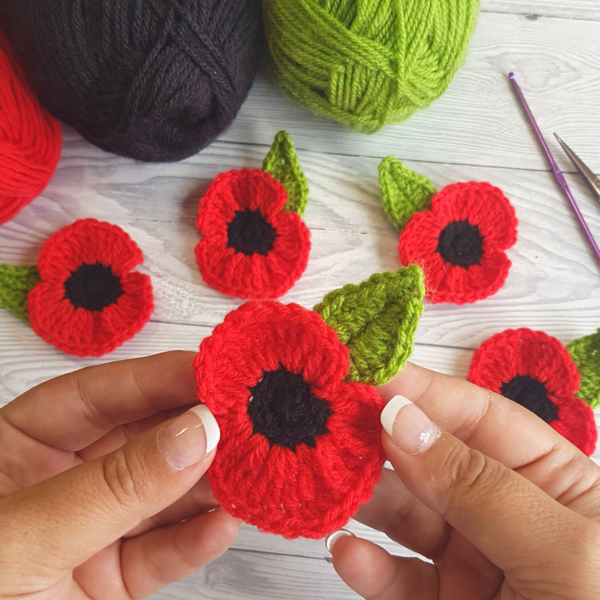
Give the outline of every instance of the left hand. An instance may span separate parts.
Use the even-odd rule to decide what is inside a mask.
[[[0,409],[0,598],[71,600],[127,600],[149,596],[169,583],[184,578],[222,554],[236,539],[239,522],[218,507],[204,474],[214,458],[219,426],[205,407],[202,414],[187,409],[198,404],[195,398],[196,384],[191,366],[195,353],[173,352],[142,359],[112,363],[75,372],[42,384]]]

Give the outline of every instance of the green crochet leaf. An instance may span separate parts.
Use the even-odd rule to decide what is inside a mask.
[[[285,186],[289,199],[285,206],[285,210],[289,212],[295,212],[302,216],[308,204],[309,191],[308,182],[300,166],[292,140],[287,132],[281,131],[277,135],[271,148],[263,163],[263,170],[271,175]]]
[[[425,290],[422,271],[418,266],[413,265],[397,271],[374,275],[359,285],[350,284],[326,295],[322,303],[313,309],[318,312],[329,326],[336,330],[341,341],[349,348],[351,367],[347,380],[381,386],[399,373],[412,353],[415,333],[424,308],[423,301]]]
[[[576,340],[572,342],[568,345],[568,349],[581,375],[580,389],[577,395],[594,409],[600,407],[600,329],[595,333],[590,335]]]
[[[27,303],[27,297],[29,293],[40,280],[39,274],[36,266],[20,267],[15,267],[7,265],[0,265],[0,307],[8,310],[21,320],[28,322]]]
[[[410,170],[394,157],[387,157],[381,163],[379,169],[379,177],[384,207],[390,221],[398,230],[402,230],[415,213],[428,209],[432,198],[438,192],[430,180]]]

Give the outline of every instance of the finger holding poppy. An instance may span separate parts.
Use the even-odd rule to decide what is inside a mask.
[[[0,265],[0,305],[31,325],[38,336],[65,353],[82,357],[98,357],[111,352],[138,333],[149,320],[154,308],[153,292],[150,278],[146,275],[132,270],[143,262],[142,252],[129,235],[117,226],[92,219],[81,219],[53,234],[43,245],[36,266],[22,267]]]
[[[216,498],[226,511],[263,531],[289,537],[322,538],[345,524],[372,495],[373,486],[379,479],[385,458],[381,444],[380,413],[384,404],[375,386],[387,382],[402,369],[412,351],[415,332],[423,309],[424,287],[420,268],[413,266],[394,273],[377,274],[359,285],[349,285],[330,293],[313,311],[294,304],[285,305],[274,301],[249,301],[228,315],[202,343],[194,364],[200,402],[206,404],[218,421],[222,439],[208,475]]]

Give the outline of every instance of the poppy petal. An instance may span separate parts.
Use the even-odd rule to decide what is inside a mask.
[[[431,260],[433,256],[441,261],[441,256],[436,251],[438,246],[440,233],[443,225],[435,214],[430,211],[425,211],[414,215],[408,223],[399,238],[399,246],[400,262],[405,266],[412,264],[428,264]]]
[[[457,221],[467,221],[472,225],[477,225],[484,239],[483,244],[484,252],[497,252],[504,251],[516,244],[517,236],[517,222],[514,209],[509,201],[500,189],[486,182],[469,182],[452,184],[446,187],[432,198],[431,210],[445,225]]]
[[[147,275],[137,272],[131,272],[121,280],[123,294],[116,302],[107,307],[101,312],[95,314],[96,329],[91,350],[97,357],[112,351],[140,332],[149,320],[154,309],[153,291],[150,279]]]
[[[143,256],[139,248],[126,232],[117,226],[92,219],[81,219],[52,235],[43,246],[39,255],[38,268],[41,277],[45,282],[62,283],[76,270],[84,263],[91,265],[98,263],[110,268],[118,278],[143,262]]]
[[[473,302],[493,295],[504,285],[510,269],[511,263],[504,252],[485,255],[480,264],[471,266],[467,269],[459,266],[453,266],[437,259],[424,266],[427,279],[427,299],[433,303],[452,303],[460,305]]]
[[[549,425],[588,456],[590,456],[594,453],[598,437],[598,432],[593,411],[585,402],[573,396],[560,399],[557,403],[558,407],[558,420],[551,422]]]
[[[197,223],[197,227],[202,234],[210,236],[226,231],[229,224],[234,219],[236,212],[242,212],[247,209],[254,211],[258,210],[267,219],[282,211],[287,200],[287,196],[284,186],[274,179],[271,175],[260,170],[235,170],[224,173],[215,178],[200,201]]]
[[[45,341],[66,353],[78,356],[87,356],[86,349],[93,338],[94,324],[93,314],[82,309],[75,310],[69,301],[64,298],[64,288],[59,284],[40,282],[30,293],[28,297],[28,305],[29,319],[34,332]]]

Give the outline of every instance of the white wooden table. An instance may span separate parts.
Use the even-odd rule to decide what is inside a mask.
[[[198,199],[216,174],[236,167],[258,168],[277,131],[287,129],[293,137],[311,186],[311,200],[304,219],[312,231],[313,249],[307,272],[285,299],[311,308],[329,291],[348,282],[358,283],[374,272],[398,268],[397,235],[382,210],[377,175],[379,161],[392,153],[440,187],[459,180],[486,180],[501,187],[516,206],[520,223],[518,244],[508,253],[514,264],[506,286],[494,297],[470,307],[428,306],[418,332],[414,361],[423,366],[465,377],[473,350],[492,334],[513,326],[541,329],[567,343],[600,327],[600,271],[556,186],[510,91],[505,73],[514,69],[561,165],[570,174],[573,170],[550,135],[556,130],[596,172],[600,172],[600,0],[482,0],[482,11],[466,64],[442,99],[407,122],[370,137],[358,135],[331,121],[318,118],[283,97],[268,74],[262,72],[235,125],[206,151],[182,163],[170,165],[138,164],[100,151],[66,128],[64,154],[54,180],[41,197],[0,230],[0,263],[32,264],[48,235],[79,218],[94,217],[115,223],[127,230],[143,249],[146,259],[143,269],[153,278],[157,307],[151,323],[137,337],[110,356],[109,361],[137,357],[172,349],[194,349],[237,303],[203,285],[192,252],[199,238],[195,223]],[[344,599],[357,597],[336,578],[323,543],[304,540],[289,542],[244,526],[234,548],[198,574],[155,595],[155,599]],[[0,310],[0,405],[48,378],[98,362],[71,358],[44,344],[29,328]],[[600,241],[600,210],[577,174],[566,175],[593,232]],[[356,532],[385,544],[384,537],[356,524]],[[396,553],[406,553],[401,547],[386,543]]]

